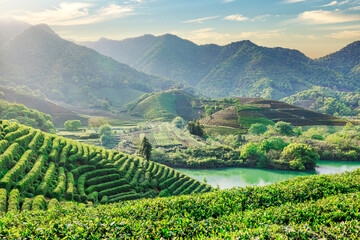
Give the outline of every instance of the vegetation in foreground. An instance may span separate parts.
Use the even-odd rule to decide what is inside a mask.
[[[187,194],[198,192],[207,192],[213,190],[210,186],[188,177],[173,169],[157,163],[119,152],[80,143],[69,139],[46,133],[15,123],[4,120],[0,122],[0,188],[2,195],[2,211],[8,211],[24,209],[46,209],[45,201],[50,200],[56,203],[66,200],[79,202],[106,203],[134,199]]]
[[[0,220],[0,236],[7,238],[91,239],[116,238],[156,239],[193,238],[201,238],[218,239],[231,238],[252,239],[256,238],[267,239],[294,239],[325,238],[332,239],[343,238],[354,239],[360,236],[360,169],[353,171],[339,174],[301,177],[263,187],[249,187],[218,191],[204,194],[139,200],[95,206],[89,206],[74,204],[51,205],[48,211],[34,209],[30,211],[12,211],[6,214],[2,213]]]

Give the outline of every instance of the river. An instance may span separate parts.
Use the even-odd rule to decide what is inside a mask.
[[[325,174],[338,173],[346,171],[350,171],[360,167],[360,162],[324,161],[319,161],[315,170],[315,171],[300,172],[296,171],[272,170],[248,168],[231,168],[209,169],[176,169],[179,171],[193,178],[203,182],[204,176],[209,184],[214,187],[218,186],[222,189],[235,187],[256,186],[261,186],[297,177],[298,176],[304,176],[316,174]]]

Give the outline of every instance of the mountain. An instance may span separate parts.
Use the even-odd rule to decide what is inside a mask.
[[[22,32],[31,26],[32,25],[23,22],[17,21],[13,19],[9,18],[0,18],[0,45],[4,43]]]
[[[119,63],[111,58],[104,56],[89,48],[77,45],[61,38],[46,25],[37,25],[31,27],[2,45],[0,49],[0,79],[2,84],[8,86],[15,86],[24,85],[33,90],[40,90],[47,98],[77,105],[99,105],[99,102],[106,100],[111,104],[113,99],[122,99],[121,103],[114,101],[114,105],[123,105],[146,92],[151,92],[160,89],[166,89],[173,85],[173,82],[137,71],[127,65]],[[123,99],[123,94],[128,97]]]
[[[199,45],[170,34],[159,36],[145,35],[141,37],[118,41],[102,39],[96,42],[87,42],[83,44],[117,60],[130,65],[138,70],[151,74],[174,80],[191,86],[201,93],[211,97],[225,97],[232,96],[261,97],[279,99],[310,88],[317,85],[345,89],[360,88],[354,81],[348,81],[343,74],[320,64],[296,50],[281,48],[268,48],[259,46],[249,41],[241,41],[222,46],[213,44],[205,45]]]
[[[356,90],[359,90],[360,86],[360,80],[359,82],[360,74],[360,40],[350,44],[340,50],[336,52],[321,58],[317,60],[321,65],[335,70],[339,72],[355,83]]]

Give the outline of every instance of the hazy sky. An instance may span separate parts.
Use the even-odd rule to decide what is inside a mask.
[[[101,37],[120,40],[125,38],[139,36],[147,33],[157,35],[168,33],[172,33],[200,44],[215,43],[222,45],[235,41],[248,39],[259,45],[272,47],[277,46],[298,49],[310,57],[319,57],[339,49],[352,42],[360,39],[360,0],[341,0],[337,1],[327,0],[213,0],[138,0],[112,1],[95,0],[79,1],[32,0],[0,0],[0,16],[9,16],[32,24],[47,23],[62,37],[79,41],[90,40],[96,40]]]

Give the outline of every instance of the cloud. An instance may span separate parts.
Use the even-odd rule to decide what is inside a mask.
[[[248,32],[244,32],[236,36],[239,38],[242,39],[254,38],[257,39],[268,39],[277,38],[281,36],[281,30],[272,30],[268,31],[258,31]]]
[[[95,5],[89,3],[71,2],[64,2],[59,4],[59,7],[44,10],[36,12],[26,11],[25,10],[14,12],[10,15],[17,20],[27,22],[33,24],[45,23],[50,25],[61,26],[78,25],[91,24],[110,20],[123,17],[134,13],[134,7],[130,5],[125,5],[123,6],[113,3],[107,6],[95,9]]]
[[[192,31],[190,32],[193,33],[200,33],[209,32],[213,30],[213,28],[203,28],[205,29],[200,29]]]
[[[303,2],[307,0],[284,0],[282,3],[286,4],[290,4],[294,3]]]
[[[347,14],[339,10],[333,11],[314,10],[316,11],[306,11],[300,14],[299,15],[297,19],[295,19],[295,22],[302,22],[308,24],[323,24],[340,23],[351,22],[360,20],[360,15],[352,14]]]
[[[334,33],[333,33],[327,36],[329,37],[337,39],[356,39],[360,38],[360,30],[356,31],[342,31]]]
[[[224,0],[224,3],[228,3],[233,2],[236,0]]]
[[[210,16],[212,17],[207,17],[201,18],[190,20],[185,21],[182,23],[203,23],[204,21],[214,19],[219,18],[219,16]]]
[[[235,15],[230,15],[225,17],[224,20],[235,21],[245,21],[249,20],[248,18],[240,14],[233,14]]]
[[[333,1],[328,4],[322,5],[322,7],[326,7],[333,6],[337,5],[339,3],[337,1]]]

